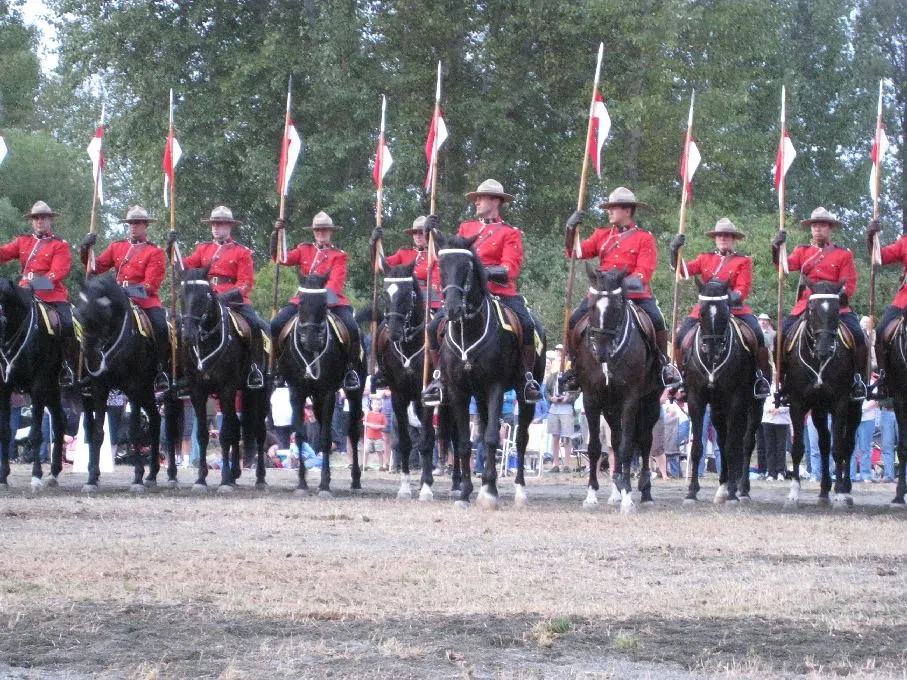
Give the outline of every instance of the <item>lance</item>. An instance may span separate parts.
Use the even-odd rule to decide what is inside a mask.
[[[689,166],[689,153],[692,137],[692,126],[695,96],[695,89],[691,94],[691,99],[684,145],[682,165],[682,190],[679,220],[678,234],[682,236],[685,232],[686,209],[690,191],[689,186],[691,179],[691,174]],[[679,285],[682,277],[681,273],[683,264],[682,259],[682,246],[678,251],[674,280],[672,303],[671,340],[669,350],[672,360],[676,360],[675,353],[677,326],[677,320],[679,304]]]
[[[872,184],[871,188],[873,201],[873,221],[877,220],[879,215],[880,179],[880,170],[884,132],[882,116],[883,102],[883,80],[879,81],[879,94],[877,110],[877,118],[873,145],[872,164],[873,162]],[[876,263],[881,264],[881,249],[878,232],[873,237],[870,261],[869,316],[871,333],[875,333],[875,289]],[[870,381],[872,374],[872,352],[870,347],[867,357],[866,376]]]
[[[290,113],[291,109],[291,98],[292,76],[289,77],[283,134],[281,142],[281,149],[279,175],[279,218],[281,222],[285,219],[286,201],[286,173],[290,171],[289,166],[288,134],[291,123]],[[285,255],[283,242],[285,237],[285,233],[277,233],[277,247],[274,278],[272,289],[272,300],[271,321],[278,314],[278,302],[280,271],[280,264]],[[273,374],[276,357],[276,339],[272,339],[269,355],[269,373]]]
[[[429,321],[431,313],[431,300],[433,268],[435,264],[433,256],[434,250],[434,243],[433,232],[430,231],[428,236],[426,269],[427,275],[427,291],[425,303],[425,314],[423,370],[422,383],[423,390],[427,386],[430,372],[429,331]],[[437,71],[436,93],[432,124],[434,128],[432,155],[432,162],[430,170],[431,176],[430,215],[436,214],[436,192],[438,176],[438,131],[437,127],[440,119],[441,76],[441,63],[439,59]]]
[[[386,109],[386,97],[382,95],[381,117],[380,122],[378,147],[375,161],[376,165],[376,178],[377,182],[375,219],[377,228],[382,228],[383,206],[383,176],[385,170],[383,160],[385,142],[384,138]],[[373,276],[372,305],[370,329],[371,337],[370,360],[370,369],[373,374],[377,368],[376,345],[377,321],[377,284],[378,274],[381,267],[382,244],[380,237],[376,243],[373,263]]]
[[[778,255],[777,279],[776,314],[776,337],[774,379],[776,387],[775,398],[776,408],[780,403],[782,343],[783,292],[785,272],[787,268],[787,259],[786,244],[782,243]],[[777,165],[776,169],[779,213],[779,232],[785,232],[785,184],[786,164],[785,160],[786,148],[786,88],[782,84],[781,102],[779,151],[776,161]]]
[[[173,156],[175,140],[173,91],[171,87],[169,94],[169,111],[167,145],[167,150],[169,186],[169,228],[171,232],[176,230],[175,217],[175,162]],[[170,278],[171,282],[170,301],[170,308],[171,370],[171,386],[176,384],[178,374],[177,365],[178,354],[177,349],[176,318],[176,243],[170,251]]]
[[[589,146],[593,131],[593,123],[595,102],[603,57],[603,41],[599,47],[591,98],[586,138],[583,148],[583,157],[577,203],[577,211],[584,208],[589,161]],[[568,267],[568,275],[562,331],[562,341],[564,348],[568,348],[569,320],[571,315],[573,290],[575,282],[576,254],[580,244],[579,225],[576,227],[570,252]],[[561,351],[559,373],[563,373],[566,367],[566,351]]]
[[[105,105],[103,102],[99,126],[102,130],[101,143],[100,148],[96,151],[99,155],[97,166],[93,173],[93,195],[90,215],[89,234],[96,234],[96,227],[97,207],[99,196],[99,185],[103,168],[103,130],[105,123]],[[91,275],[96,265],[93,245],[89,245],[88,254],[85,266],[85,272],[86,278]],[[77,381],[81,382],[82,376],[82,370],[84,359],[84,348],[80,342],[79,351],[79,356],[76,370],[77,376]]]

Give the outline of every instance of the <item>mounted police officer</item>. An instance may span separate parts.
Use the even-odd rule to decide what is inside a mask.
[[[232,240],[232,228],[240,222],[234,218],[231,209],[225,206],[217,206],[212,211],[209,218],[200,220],[211,227],[212,241],[199,244],[193,253],[183,259],[179,267],[181,271],[192,268],[208,268],[207,277],[213,291],[221,300],[245,319],[253,330],[251,352],[253,358],[247,379],[247,386],[256,389],[264,386],[264,378],[258,358],[263,361],[263,342],[256,329],[269,334],[269,326],[252,307],[248,296],[254,286],[254,268],[251,250]],[[176,240],[176,232],[171,231],[168,236],[168,252]]]
[[[314,242],[300,244],[285,254],[282,260],[277,261],[277,244],[282,231],[286,226],[285,220],[276,220],[272,234],[270,252],[272,261],[284,266],[298,266],[298,271],[301,276],[312,274],[329,277],[326,284],[328,298],[327,303],[331,312],[345,324],[349,337],[349,347],[347,367],[342,386],[345,391],[354,391],[362,388],[357,369],[360,360],[361,346],[359,330],[354,318],[352,308],[343,292],[347,274],[348,254],[331,243],[333,232],[342,228],[335,224],[327,213],[322,211],[314,216],[311,226],[305,228],[313,232]],[[286,323],[297,313],[299,297],[294,295],[271,321],[272,336],[276,340]]]
[[[476,239],[472,247],[484,266],[487,275],[489,291],[517,315],[522,329],[522,384],[519,388],[526,403],[536,403],[542,399],[541,388],[532,373],[536,357],[535,340],[535,326],[523,296],[518,294],[516,283],[521,270],[524,256],[522,234],[520,230],[504,221],[500,214],[502,204],[513,202],[514,196],[505,192],[501,183],[493,179],[486,179],[475,191],[467,193],[466,198],[474,202],[477,219],[464,222],[459,225],[457,236]],[[437,366],[440,352],[437,331],[441,316],[437,315],[429,324],[430,351],[433,364]],[[441,393],[440,379],[435,377],[423,392],[422,401],[428,405],[440,403]],[[429,216],[426,221],[426,231],[437,229],[437,216]]]
[[[144,311],[152,326],[158,359],[158,375],[155,380],[155,389],[166,389],[169,385],[167,371],[170,361],[170,337],[165,311],[157,294],[166,274],[166,257],[163,249],[148,240],[147,231],[150,223],[157,221],[149,216],[146,210],[139,205],[129,209],[123,223],[128,225],[128,238],[112,242],[95,260],[95,266],[87,274],[99,274],[114,268],[117,281],[131,300]],[[83,239],[80,250],[80,259],[85,267],[89,265],[89,252],[97,240],[97,234],[89,233]]]
[[[64,358],[60,384],[71,385],[74,381],[73,365],[78,355],[72,321],[72,312],[64,282],[71,269],[71,254],[68,242],[53,234],[53,219],[57,214],[43,201],[37,201],[24,217],[31,222],[32,234],[19,236],[11,242],[0,247],[0,265],[17,258],[20,263],[20,286],[30,288],[38,299],[54,308],[59,316],[64,347]]]
[[[851,331],[855,344],[855,373],[850,396],[853,401],[865,400],[868,390],[861,374],[867,364],[868,352],[865,336],[859,324],[859,320],[849,306],[849,299],[856,289],[857,275],[852,252],[848,249],[831,242],[832,230],[841,225],[840,221],[823,207],[817,207],[809,218],[801,221],[802,226],[810,228],[812,239],[810,245],[798,245],[788,257],[789,271],[801,271],[800,287],[798,299],[790,313],[783,319],[779,342],[783,341],[807,308],[811,290],[810,285],[819,282],[844,283],[841,295],[840,321]],[[772,256],[774,264],[778,266],[780,247],[786,240],[786,232],[780,230],[772,240]]]
[[[715,238],[716,251],[701,253],[693,260],[680,266],[686,278],[699,275],[703,284],[715,278],[728,284],[728,301],[731,313],[753,330],[757,343],[756,359],[757,367],[754,395],[760,399],[769,398],[771,391],[767,378],[770,374],[769,353],[762,330],[757,319],[746,302],[752,287],[752,258],[735,252],[735,243],[747,237],[727,218],[720,218],[713,230],[706,232],[706,237]],[[688,331],[698,324],[699,306],[697,302],[688,317],[681,322],[677,335],[677,350]],[[685,244],[685,234],[676,234],[671,242],[671,269],[676,270],[679,249]]]
[[[680,383],[680,374],[667,357],[667,333],[665,321],[657,302],[650,289],[649,283],[657,265],[657,250],[655,240],[651,233],[638,227],[634,221],[636,209],[649,206],[637,199],[632,191],[624,187],[617,187],[599,207],[608,211],[609,226],[597,228],[590,237],[582,241],[579,259],[599,258],[599,271],[623,269],[627,272],[625,283],[628,298],[638,307],[644,310],[652,321],[655,333],[655,343],[661,359],[662,369],[661,379],[666,387],[677,387]],[[565,246],[567,257],[571,256],[577,226],[584,220],[585,212],[577,209],[569,218],[565,227]],[[570,319],[571,328],[589,311],[588,297],[584,297]],[[565,384],[570,384],[574,378],[569,370],[564,379]]]
[[[413,265],[413,275],[417,281],[423,296],[431,296],[429,306],[436,315],[442,304],[440,294],[440,271],[436,263],[433,264],[430,288],[428,284],[428,271],[427,240],[425,230],[426,216],[419,216],[413,222],[411,227],[403,231],[405,235],[412,235],[413,243],[412,247],[401,247],[394,253],[385,257],[385,264],[392,267],[397,266]],[[370,252],[371,262],[375,261],[377,243],[383,236],[383,227],[375,227],[370,238]],[[382,384],[383,379],[378,368],[374,378],[375,384]]]

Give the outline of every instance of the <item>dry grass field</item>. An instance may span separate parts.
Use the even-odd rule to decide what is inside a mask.
[[[60,487],[34,495],[28,490],[28,468],[15,464],[9,491],[0,496],[0,678],[568,678],[907,677],[907,516],[887,508],[893,485],[856,485],[854,511],[843,513],[815,507],[816,485],[804,485],[804,509],[783,512],[786,483],[754,482],[754,503],[744,507],[683,506],[681,482],[655,482],[656,506],[626,518],[604,504],[596,513],[583,512],[584,478],[559,475],[529,478],[530,508],[513,508],[511,477],[502,483],[503,508],[497,512],[455,509],[447,496],[449,477],[438,478],[434,504],[396,501],[396,477],[367,472],[364,495],[350,495],[345,470],[334,470],[334,499],[294,496],[294,471],[269,470],[270,491],[255,492],[246,474],[232,496],[191,494],[189,471],[180,470],[183,488],[129,495],[126,469],[102,477],[102,492],[90,498],[79,493],[84,477],[64,470]],[[718,482],[709,475],[700,497],[711,500]]]

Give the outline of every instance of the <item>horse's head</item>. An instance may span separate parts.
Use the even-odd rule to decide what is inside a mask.
[[[813,343],[813,352],[818,360],[823,361],[830,358],[835,352],[837,348],[837,339],[840,311],[840,298],[845,283],[820,282],[812,284],[807,307],[807,328]]]
[[[86,341],[89,345],[95,340],[105,337],[111,332],[112,328],[120,322],[126,312],[127,302],[125,294],[112,275],[104,275],[88,279],[79,295],[79,300],[76,306],[76,315],[81,324]]]
[[[180,292],[183,310],[182,325],[182,337],[186,346],[194,346],[199,343],[200,329],[209,318],[214,318],[213,312],[217,305],[217,301],[208,279],[208,268],[202,268],[188,269],[183,273]]]
[[[27,312],[30,303],[28,291],[20,287],[13,281],[7,278],[0,278],[0,338],[5,339],[9,326],[13,325],[13,333],[18,323],[16,319],[21,319]]]
[[[697,286],[699,290],[699,313],[700,339],[701,345],[705,352],[721,353],[726,349],[727,333],[731,316],[728,298],[728,284],[713,277],[703,285],[696,279]]]
[[[327,314],[328,308],[326,283],[330,275],[310,274],[306,276],[300,275],[299,280],[300,284],[297,293],[299,299],[297,312],[298,318],[297,331],[299,335],[302,347],[306,352],[317,352],[324,348],[328,337]]]
[[[626,316],[627,300],[626,292],[623,285],[623,281],[628,272],[624,269],[615,269],[601,272],[587,262],[586,271],[590,282],[589,295],[590,322],[589,326],[591,347],[598,361],[602,362],[606,361],[610,347],[621,327]]]
[[[449,320],[455,321],[474,316],[482,299],[487,293],[487,279],[484,267],[475,252],[471,248],[477,237],[467,238],[455,236],[443,240],[438,251],[438,257],[444,310]]]
[[[385,317],[391,340],[396,343],[404,340],[408,330],[420,326],[425,314],[422,309],[423,299],[418,282],[414,275],[414,263],[407,265],[389,267],[385,266],[385,275],[383,289],[385,304]]]

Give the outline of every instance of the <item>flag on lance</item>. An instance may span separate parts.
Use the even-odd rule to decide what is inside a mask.
[[[287,116],[286,128],[286,132],[282,140],[278,184],[278,194],[284,196],[288,196],[290,181],[303,147],[301,138],[296,130],[294,121]]]
[[[8,153],[8,149],[4,139],[0,134],[0,165],[4,160]]]
[[[92,162],[93,170],[93,180],[97,188],[97,198],[100,205],[104,204],[103,191],[103,171],[105,163],[103,140],[104,130],[104,120],[105,114],[104,105],[102,105],[101,119],[96,129],[93,137],[87,147],[87,152]]]
[[[588,152],[592,160],[595,171],[599,178],[601,178],[601,150],[609,133],[611,125],[611,120],[600,91],[596,89],[590,113],[591,127],[591,133],[588,140]]]
[[[384,136],[386,112],[386,97],[382,95],[382,105],[381,120],[379,130],[378,146],[377,146],[373,171],[373,176],[376,186],[380,189],[383,183],[383,179],[393,164],[393,159]]]
[[[428,170],[425,181],[425,191],[429,192],[431,188],[433,170],[437,161],[437,156],[438,152],[448,137],[448,133],[440,108],[436,108],[436,113],[433,115],[425,147],[425,153],[428,164]]]
[[[163,160],[164,180],[164,202],[165,206],[169,207],[170,201],[170,189],[173,184],[175,169],[182,155],[182,150],[178,142],[175,137],[170,136],[166,141]]]
[[[788,131],[784,130],[780,139],[776,156],[775,175],[775,188],[780,192],[781,185],[787,173],[797,154]]]
[[[691,198],[691,183],[694,175],[701,162],[701,156],[699,151],[695,139],[692,134],[692,126],[695,96],[695,92],[692,93],[688,119],[688,125],[681,165],[682,191],[682,198],[688,200]]]
[[[880,187],[880,167],[881,161],[888,149],[889,143],[884,127],[882,118],[883,96],[883,84],[880,80],[876,131],[873,141],[871,155],[872,165],[870,177],[870,192],[874,202],[877,203],[879,199]]]

